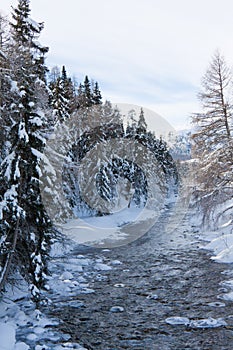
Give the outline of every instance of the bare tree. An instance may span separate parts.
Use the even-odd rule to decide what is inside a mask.
[[[194,143],[193,152],[194,157],[197,158],[197,170],[196,175],[199,192],[199,196],[205,204],[206,211],[211,210],[210,203],[220,203],[226,199],[226,194],[232,186],[232,174],[233,162],[232,147],[233,143],[232,134],[232,113],[231,94],[232,78],[231,71],[227,65],[223,56],[217,51],[216,51],[202,81],[202,85],[203,89],[198,96],[202,104],[203,109],[203,113],[194,114],[192,120],[196,128],[193,138]]]

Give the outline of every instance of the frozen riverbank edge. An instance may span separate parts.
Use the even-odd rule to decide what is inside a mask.
[[[221,286],[225,292],[224,294],[219,296],[219,298],[224,300],[233,302],[233,230],[232,219],[224,224],[215,231],[206,231],[201,234],[200,239],[205,243],[199,248],[209,251],[213,254],[210,258],[217,263],[221,263],[226,264],[226,270],[222,272],[224,279],[221,283]]]

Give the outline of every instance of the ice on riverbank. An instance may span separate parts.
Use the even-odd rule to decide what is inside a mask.
[[[203,319],[191,320],[190,319],[186,317],[182,317],[174,316],[175,317],[170,317],[166,319],[165,318],[165,322],[169,324],[174,326],[181,325],[187,326],[190,328],[212,328],[216,328],[224,326],[227,326],[227,323],[221,318],[219,318],[215,319],[210,317],[210,318]]]
[[[213,251],[214,255],[210,258],[213,260],[217,262],[224,263],[233,263],[233,233],[224,232],[224,230],[220,230],[216,232],[215,231],[215,236],[213,239],[213,234],[212,232],[208,233],[209,232],[205,233],[205,239],[208,240],[209,238],[209,243],[202,247],[204,249]]]

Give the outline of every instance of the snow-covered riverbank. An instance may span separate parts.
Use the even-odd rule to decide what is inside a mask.
[[[28,286],[20,276],[15,276],[18,287],[10,287],[9,285],[0,302],[0,350],[65,350],[77,349],[81,350],[85,348],[76,343],[69,341],[71,336],[60,332],[54,328],[59,324],[59,320],[55,318],[49,318],[42,312],[36,306],[30,299],[30,294],[28,290]],[[47,290],[43,294],[44,300],[41,302],[46,304],[57,303],[58,308],[62,306],[62,300],[72,299],[76,293],[94,293],[95,291],[90,288],[86,279],[89,274],[94,273],[97,275],[103,271],[110,270],[117,262],[112,262],[112,264],[106,264],[101,257],[86,258],[81,255],[71,259],[67,262],[64,260],[67,255],[75,246],[75,242],[69,241],[65,246],[60,243],[54,244],[52,251],[52,258],[50,264],[51,275],[47,281]],[[74,307],[83,307],[76,299]]]

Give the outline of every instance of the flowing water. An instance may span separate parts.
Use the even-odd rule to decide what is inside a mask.
[[[95,292],[86,294],[78,291],[72,298],[72,303],[64,301],[58,308],[58,303],[54,301],[46,310],[49,315],[57,317],[60,321],[58,328],[63,332],[71,335],[71,341],[77,342],[89,349],[100,350],[140,349],[145,350],[183,350],[187,349],[198,350],[229,350],[233,349],[233,302],[223,302],[218,298],[226,292],[219,284],[224,278],[222,272],[230,267],[223,264],[218,264],[210,260],[210,253],[199,249],[200,243],[194,228],[189,223],[189,215],[184,217],[178,228],[171,233],[167,232],[165,227],[169,214],[169,208],[162,215],[158,223],[153,226],[146,235],[134,242],[124,246],[108,250],[76,247],[68,256],[64,257],[66,262],[80,254],[88,258],[101,257],[108,262],[112,262],[113,270],[97,272],[86,266],[86,274],[89,285]],[[214,328],[197,328],[186,325],[170,325],[164,320],[175,316],[186,317],[193,320],[209,318],[223,318],[228,324]]]

